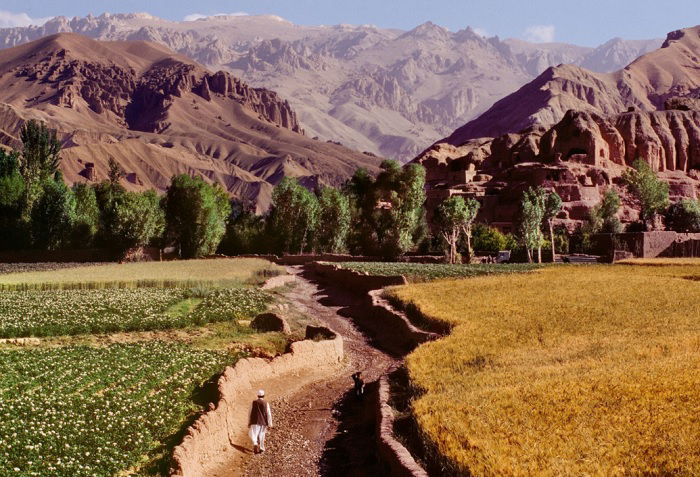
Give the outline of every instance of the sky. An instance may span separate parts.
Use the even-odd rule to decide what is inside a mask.
[[[197,17],[224,13],[259,14],[273,14],[302,25],[365,24],[408,30],[429,20],[454,31],[470,26],[485,36],[497,35],[502,38],[518,38],[538,42],[565,42],[594,47],[614,37],[630,39],[664,38],[669,31],[700,24],[700,0],[532,0],[239,0],[235,1],[205,0],[192,1],[174,0],[163,1],[159,0],[0,0],[0,27],[23,26],[32,23],[40,23],[54,16],[84,16],[88,14],[142,12],[172,20],[192,19]]]

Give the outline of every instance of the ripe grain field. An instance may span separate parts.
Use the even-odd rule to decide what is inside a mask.
[[[679,265],[655,266],[566,266],[545,268],[530,274],[492,276],[410,285],[389,290],[395,299],[416,305],[427,318],[455,326],[448,337],[422,346],[406,359],[411,382],[423,392],[413,403],[414,416],[427,442],[456,474],[495,475],[618,475],[663,474],[696,475],[700,472],[700,339],[700,284],[688,278],[700,275],[700,263],[693,261]]]
[[[96,265],[45,271],[34,271],[0,274],[0,289],[12,290],[130,288],[151,287],[159,288],[227,286],[260,283],[267,277],[285,273],[283,268],[261,259],[213,259],[209,260],[197,260]]]

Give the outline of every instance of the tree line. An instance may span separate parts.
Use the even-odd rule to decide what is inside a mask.
[[[591,210],[589,220],[572,235],[555,225],[562,206],[562,199],[553,191],[531,186],[522,195],[515,234],[504,234],[488,225],[476,223],[480,205],[476,199],[453,196],[444,200],[432,213],[432,228],[428,224],[425,207],[425,171],[422,166],[385,160],[375,178],[362,167],[340,188],[320,186],[311,191],[293,178],[284,178],[273,190],[269,213],[260,216],[240,202],[230,200],[226,191],[218,184],[210,185],[200,178],[183,175],[174,176],[165,194],[128,191],[120,184],[125,172],[110,158],[108,178],[96,184],[79,183],[68,188],[59,170],[61,146],[54,131],[41,122],[28,121],[19,132],[23,147],[15,151],[0,150],[0,250],[27,249],[52,250],[98,247],[112,249],[117,255],[130,248],[150,245],[161,248],[174,245],[182,258],[198,257],[219,252],[230,254],[267,253],[346,253],[394,259],[410,251],[435,253],[444,252],[450,264],[470,260],[475,251],[517,250],[531,261],[543,261],[543,250],[550,250],[549,258],[555,260],[557,251],[568,252],[571,247],[585,252],[594,233],[619,233],[623,229],[617,215],[622,201],[613,188],[606,191],[600,204]],[[623,182],[640,208],[640,222],[627,230],[655,229],[663,218],[667,228],[685,232],[700,232],[700,201],[688,199],[670,205],[668,187],[644,161],[637,161],[623,176]]]
[[[77,183],[72,187],[67,187],[59,170],[61,145],[54,130],[49,129],[45,124],[33,120],[25,123],[20,132],[22,147],[15,151],[0,150],[0,250],[32,249],[53,251],[62,249],[107,248],[118,254],[130,248],[151,245],[159,247],[175,245],[184,259],[214,253],[223,237],[231,210],[227,192],[218,185],[210,185],[201,179],[183,175],[173,177],[165,195],[160,197],[154,190],[142,192],[127,191],[120,183],[124,173],[115,161],[110,158],[108,179],[96,184]]]
[[[423,207],[425,200],[425,169],[414,164],[403,167],[396,161],[387,160],[382,162],[379,174],[375,177],[361,167],[341,188],[323,187],[310,191],[293,178],[285,178],[273,189],[271,209],[266,216],[258,216],[251,210],[239,205],[233,215],[221,248],[222,252],[230,254],[260,253],[295,254],[314,252],[380,256],[390,260],[419,247],[427,240],[429,235]]]

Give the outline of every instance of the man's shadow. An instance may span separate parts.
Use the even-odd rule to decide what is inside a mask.
[[[236,444],[233,444],[232,447],[241,452],[245,454],[253,454],[253,451],[250,449],[244,446]]]

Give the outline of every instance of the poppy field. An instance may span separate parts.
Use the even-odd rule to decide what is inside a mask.
[[[261,260],[229,260],[224,259],[126,265],[117,264],[14,272],[0,274],[0,338],[38,337],[26,347],[0,342],[0,475],[69,477],[92,476],[167,475],[172,448],[179,443],[186,427],[213,400],[213,384],[224,369],[255,350],[286,346],[286,337],[275,333],[259,334],[243,323],[269,307],[275,297],[255,286],[263,277],[280,273],[277,267]]]
[[[37,337],[99,333],[159,330],[237,319],[254,315],[263,311],[271,299],[267,293],[255,288],[200,289],[196,290],[160,288],[137,288],[129,289],[30,290],[24,291],[5,291],[0,294],[0,338],[26,337],[31,336]],[[177,307],[186,301],[191,307]]]
[[[153,342],[136,344],[118,344],[103,348],[85,347],[69,347],[23,350],[0,350],[0,468],[2,475],[32,476],[107,476],[130,470],[127,474],[139,473],[157,448],[156,443],[162,442],[180,429],[186,417],[199,408],[191,399],[192,393],[236,359],[226,352],[195,350],[182,345]]]

